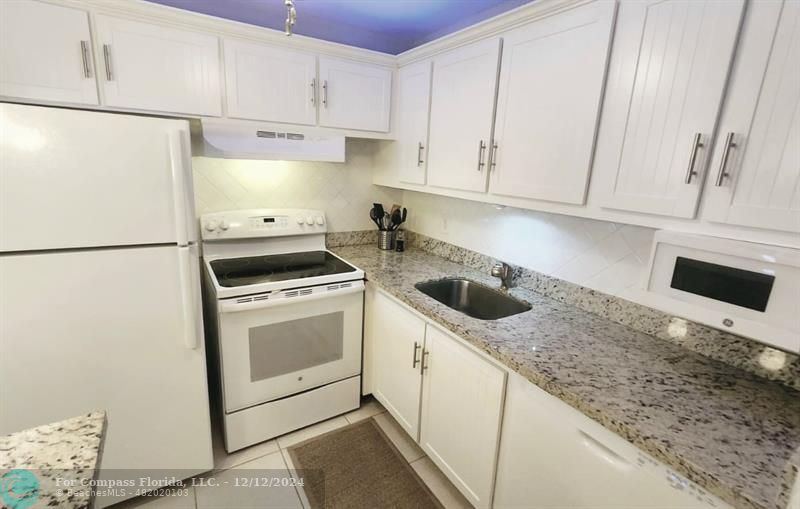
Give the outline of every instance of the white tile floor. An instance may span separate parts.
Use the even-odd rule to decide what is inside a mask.
[[[427,486],[447,509],[472,508],[468,502],[380,404],[372,398],[367,398],[357,410],[230,454],[225,453],[220,434],[214,433],[214,449],[215,467],[213,475],[218,482],[237,476],[237,470],[248,469],[264,469],[273,471],[269,476],[283,476],[282,471],[288,476],[293,469],[288,447],[313,437],[373,416],[378,424]],[[189,497],[168,497],[135,499],[113,506],[114,509],[226,509],[263,507],[273,509],[309,509],[305,494],[290,487],[269,490],[270,501],[263,502],[264,490],[255,491],[239,488],[197,486],[189,489]],[[260,502],[254,502],[257,495]]]

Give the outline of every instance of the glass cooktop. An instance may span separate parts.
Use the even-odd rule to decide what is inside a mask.
[[[220,286],[227,287],[235,287],[336,274],[354,272],[355,268],[326,251],[311,251],[304,252],[215,260],[209,263]]]

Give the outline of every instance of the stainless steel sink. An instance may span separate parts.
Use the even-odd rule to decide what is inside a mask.
[[[418,283],[414,286],[420,291],[451,308],[472,317],[484,320],[495,320],[530,310],[531,306],[512,297],[502,292],[467,279],[451,278]]]

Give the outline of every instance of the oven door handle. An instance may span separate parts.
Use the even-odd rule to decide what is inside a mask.
[[[339,297],[364,291],[364,285],[363,281],[354,282],[352,287],[314,293],[307,295],[299,295],[295,297],[289,297],[273,298],[255,301],[243,302],[238,302],[236,298],[220,301],[218,305],[218,309],[219,313],[229,313],[256,310],[292,304],[300,303],[329,298]]]

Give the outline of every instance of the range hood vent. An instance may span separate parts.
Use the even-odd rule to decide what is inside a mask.
[[[318,132],[312,128],[301,131],[294,128],[286,130],[253,122],[218,119],[201,119],[202,137],[201,143],[195,145],[195,154],[210,157],[233,159],[253,159],[276,160],[345,162],[345,136]]]

